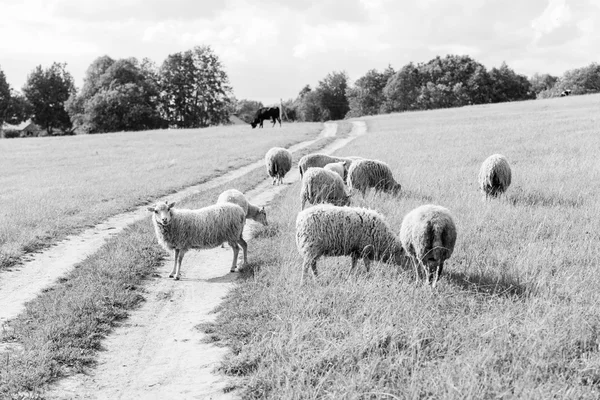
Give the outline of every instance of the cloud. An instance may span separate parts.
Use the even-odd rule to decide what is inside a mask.
[[[566,0],[548,0],[548,5],[538,17],[532,20],[531,25],[535,33],[534,42],[540,39],[545,35],[562,26],[571,22],[572,15],[571,10]]]

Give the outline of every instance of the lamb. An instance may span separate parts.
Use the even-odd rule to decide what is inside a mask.
[[[299,171],[302,179],[306,172],[309,168],[318,167],[322,168],[331,163],[343,162],[347,162],[346,169],[353,162],[349,158],[337,157],[319,153],[309,154],[304,156],[299,160],[298,165]]]
[[[353,161],[348,171],[348,186],[352,189],[359,190],[364,195],[369,188],[375,188],[375,190],[379,190],[396,194],[400,193],[401,185],[395,181],[390,167],[384,162],[376,160],[363,159]]]
[[[341,207],[328,204],[320,204],[299,212],[296,221],[296,242],[298,250],[303,258],[301,284],[305,272],[310,266],[315,277],[317,273],[317,260],[322,256],[351,256],[353,271],[359,258],[363,259],[366,270],[369,271],[371,260],[391,261],[399,265],[404,265],[406,258],[402,245],[399,239],[393,232],[382,215],[373,210],[357,207]]]
[[[484,193],[486,199],[492,197],[496,197],[505,192],[511,183],[511,168],[505,156],[498,154],[494,154],[487,158],[483,163],[480,169],[478,178],[480,190]]]
[[[247,219],[251,219],[265,226],[269,226],[268,225],[266,213],[264,206],[260,208],[259,207],[248,202],[246,198],[243,193],[235,189],[229,189],[220,194],[217,200],[217,204],[229,202],[235,204],[239,205],[245,211]]]
[[[279,147],[273,147],[265,154],[265,162],[269,176],[273,178],[273,185],[283,183],[283,177],[291,170],[292,162],[292,156],[289,150]]]
[[[304,175],[302,180],[301,197],[301,209],[304,209],[306,202],[310,204],[329,203],[341,206],[349,205],[349,200],[350,196],[346,193],[344,183],[342,179],[337,173],[321,168],[310,168]]]
[[[400,240],[407,255],[411,257],[415,269],[416,279],[420,279],[419,266],[423,269],[428,284],[431,283],[434,288],[442,273],[444,263],[453,253],[457,235],[457,231],[452,217],[448,209],[435,205],[423,205],[409,212],[403,219],[400,231]]]
[[[175,203],[160,202],[153,206],[147,208],[153,213],[153,223],[159,244],[167,251],[174,250],[175,265],[169,276],[179,280],[182,261],[185,253],[191,249],[206,249],[216,247],[227,241],[233,250],[233,263],[230,271],[235,272],[239,249],[238,244],[242,247],[244,256],[244,265],[247,265],[247,244],[242,236],[246,214],[240,205],[229,203],[216,204],[199,209],[173,209]]]
[[[336,162],[327,164],[323,168],[330,171],[337,173],[342,179],[345,183],[347,173],[347,169],[346,165],[351,163],[347,161],[342,161],[340,162]]]

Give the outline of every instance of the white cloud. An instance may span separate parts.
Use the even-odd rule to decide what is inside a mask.
[[[539,40],[544,34],[547,34],[560,27],[570,22],[572,17],[571,9],[567,3],[567,0],[549,0],[547,6],[541,14],[530,23],[535,33],[534,40],[535,41]]]

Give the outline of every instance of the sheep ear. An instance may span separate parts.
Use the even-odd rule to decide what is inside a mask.
[[[263,205],[260,210],[259,211],[259,212],[264,213],[266,213],[265,208]]]
[[[168,208],[169,210],[174,207],[175,203],[176,202],[172,202],[168,204]]]
[[[156,211],[154,207],[152,205],[151,207],[147,207],[147,210],[151,212],[155,212]]]

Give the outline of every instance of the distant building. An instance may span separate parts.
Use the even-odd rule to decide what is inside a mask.
[[[15,125],[5,123],[2,127],[2,132],[4,137],[29,137],[46,136],[47,132],[30,120],[28,120],[19,124]]]

